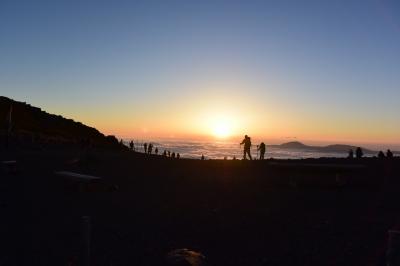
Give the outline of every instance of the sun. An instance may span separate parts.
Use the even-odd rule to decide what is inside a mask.
[[[220,124],[218,125],[216,125],[214,129],[214,135],[217,137],[221,138],[225,138],[231,135],[231,131],[227,124]]]
[[[238,125],[240,125],[241,120],[238,118],[241,117],[234,112],[230,112],[222,110],[213,109],[213,111],[210,110],[209,112],[201,114],[201,118],[198,120],[199,122],[197,126],[201,127],[201,130],[204,134],[204,136],[207,136],[222,140],[223,139],[228,139],[237,135],[238,129]]]
[[[225,118],[219,118],[215,119],[212,127],[213,133],[214,136],[218,138],[226,138],[232,135],[233,131],[232,124],[230,120]]]

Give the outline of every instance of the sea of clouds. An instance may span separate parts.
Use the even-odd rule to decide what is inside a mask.
[[[223,158],[231,159],[235,156],[238,160],[243,157],[243,146],[241,147],[238,143],[227,141],[217,141],[213,142],[209,141],[172,140],[158,140],[134,141],[136,151],[140,152],[144,152],[143,143],[145,142],[154,144],[153,153],[156,146],[158,149],[161,155],[165,149],[180,154],[182,158],[200,159],[203,154],[206,159],[225,159]],[[313,158],[330,157],[342,158],[347,157],[347,153],[324,152],[300,150],[281,149],[277,147],[268,147],[267,143],[265,158],[288,159]],[[258,157],[257,146],[253,145],[251,149],[251,153],[253,157]],[[130,140],[126,139],[123,143],[128,144]]]

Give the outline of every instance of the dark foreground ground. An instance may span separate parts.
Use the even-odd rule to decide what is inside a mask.
[[[221,161],[173,160],[160,157],[148,157],[130,152],[92,152],[81,155],[79,151],[70,150],[52,151],[0,152],[0,160],[16,159],[18,163],[17,174],[0,171],[0,235],[0,265],[78,265],[82,247],[81,219],[87,215],[91,217],[92,235],[91,252],[93,265],[166,265],[165,256],[169,251],[179,248],[187,248],[204,254],[207,265],[244,265],[384,265],[388,230],[400,228],[400,181],[400,160],[382,161],[375,159],[354,160],[334,159],[279,161]],[[104,179],[104,184],[81,191],[72,183],[53,174],[60,169],[99,176]],[[357,165],[366,167],[344,168],[336,164]],[[117,185],[119,190],[113,191],[113,185]]]

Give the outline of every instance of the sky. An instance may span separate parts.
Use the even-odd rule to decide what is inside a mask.
[[[20,101],[24,101],[50,112],[65,116],[97,128],[104,133],[121,137],[146,138],[162,137],[183,138],[214,138],[247,134],[267,141],[298,140],[331,143],[366,143],[400,147],[400,103],[400,2],[394,0],[294,1],[250,1],[205,1],[150,1],[73,1],[35,1],[1,0],[0,5],[0,94]]]

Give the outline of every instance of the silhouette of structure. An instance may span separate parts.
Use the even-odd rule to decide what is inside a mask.
[[[164,149],[163,156],[167,157],[167,151],[165,150]]]
[[[393,158],[393,154],[391,150],[389,148],[386,153],[386,157],[390,159]]]
[[[247,155],[248,155],[251,161],[252,159],[250,151],[251,145],[251,141],[250,137],[247,136],[249,135],[245,135],[245,136],[241,143],[239,144],[242,145],[244,144],[244,148],[243,159],[246,160],[247,160],[246,154]]]
[[[352,149],[350,149],[348,154],[348,158],[351,159],[355,158],[354,157],[354,153]]]
[[[357,147],[356,152],[356,158],[358,158],[359,159],[363,157],[363,155],[364,155],[362,150],[361,147]]]
[[[260,151],[260,155],[259,159],[262,160],[264,159],[265,152],[266,150],[266,146],[264,142],[263,142],[259,145],[258,150]]]
[[[158,148],[156,146],[155,150],[155,154],[158,155]]]
[[[205,160],[205,158],[203,154],[202,153],[201,160]]]
[[[10,105],[9,113],[7,114],[5,126],[5,147],[7,150],[10,144],[10,140],[12,128],[12,105]]]

